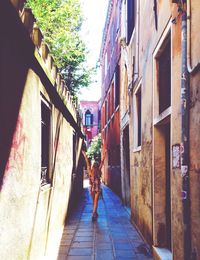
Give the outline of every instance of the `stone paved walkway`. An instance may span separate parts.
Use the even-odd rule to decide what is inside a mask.
[[[99,216],[96,222],[91,222],[92,206],[92,202],[88,188],[84,188],[84,194],[77,208],[70,217],[64,230],[59,252],[58,260],[128,260],[132,259],[137,260],[148,260],[152,259],[149,249],[140,236],[134,227],[130,222],[130,218],[127,212],[123,206],[120,199],[108,188],[104,186],[103,189],[103,199],[99,199],[99,205],[98,210]]]

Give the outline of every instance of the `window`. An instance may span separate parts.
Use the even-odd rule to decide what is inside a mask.
[[[137,146],[141,146],[141,90],[140,88],[136,94],[136,98],[137,114],[137,122],[138,126],[137,137]]]
[[[85,114],[85,125],[87,126],[91,126],[93,123],[93,114],[91,114],[91,113],[88,109]]]
[[[104,75],[106,78],[108,66],[108,60],[107,51],[105,55],[104,66]]]
[[[136,148],[141,146],[141,142],[142,124],[142,120],[141,122],[142,116],[142,100],[141,85],[139,85],[135,92],[134,97],[134,147]]]
[[[110,38],[111,50],[112,50],[114,45],[115,39],[115,33],[114,26],[114,22],[113,20],[111,27]]]
[[[111,116],[114,112],[114,83],[112,83],[111,90]]]
[[[50,183],[49,172],[49,159],[50,135],[50,122],[51,112],[49,104],[43,98],[41,101],[41,185],[44,185]]]
[[[109,91],[108,98],[108,119],[110,119],[111,113],[111,100],[110,96],[111,96]]]
[[[107,112],[108,108],[108,104],[106,103],[108,103],[106,99],[105,102],[105,124],[107,124],[108,118],[108,113]]]
[[[120,70],[120,68],[118,64],[117,65],[115,70],[114,79],[114,91],[115,103],[115,107],[116,109],[119,104],[119,100],[120,96],[119,88],[120,74],[119,76]]]
[[[161,54],[157,58],[158,70],[158,74],[159,98],[159,114],[160,114],[169,107],[171,106],[171,48],[170,37],[166,40],[165,45],[161,51]]]
[[[116,31],[117,33],[120,27],[120,0],[118,0],[117,4],[117,8],[116,6],[117,9],[116,13],[117,11],[116,20],[117,18],[116,23]]]
[[[98,109],[98,129],[100,132],[101,128],[101,111],[102,110]]]
[[[103,129],[105,125],[105,106],[104,103],[100,111],[101,124],[102,128]]]
[[[153,108],[154,125],[158,124],[163,120],[170,116],[171,112],[171,22],[169,22],[161,37],[158,42],[156,47],[153,53],[153,101],[154,110]]]
[[[131,38],[133,31],[133,30],[135,26],[135,19],[136,9],[136,5],[135,0],[127,0],[126,11],[127,21],[127,25],[126,36],[127,44],[128,44]]]
[[[72,141],[73,145],[73,173],[77,172],[76,171],[76,134],[74,130],[73,133],[73,137]]]

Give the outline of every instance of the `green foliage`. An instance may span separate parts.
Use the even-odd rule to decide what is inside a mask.
[[[90,159],[95,160],[93,159],[98,159],[100,162],[101,158],[101,134],[99,134],[95,137],[94,137],[90,145],[90,146],[87,151],[87,155]]]
[[[44,41],[48,44],[50,48],[56,63],[72,95],[76,95],[80,88],[85,87],[89,85],[91,81],[91,77],[92,69],[87,68],[86,63],[86,58],[87,52],[86,47],[80,35],[80,31],[83,20],[83,16],[81,11],[81,7],[80,0],[27,0],[27,6],[31,8],[36,18],[38,26],[39,26],[44,36]]]

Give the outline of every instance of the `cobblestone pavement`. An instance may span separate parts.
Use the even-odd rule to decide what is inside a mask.
[[[92,208],[92,202],[88,188],[85,188],[82,198],[76,210],[71,215],[66,224],[63,234],[58,257],[57,260],[128,260],[132,259],[137,260],[148,260],[152,259],[150,251],[134,227],[130,222],[130,216],[122,204],[120,198],[113,193],[109,188],[103,186],[103,199],[99,200],[98,212],[99,216],[96,222],[91,222]]]

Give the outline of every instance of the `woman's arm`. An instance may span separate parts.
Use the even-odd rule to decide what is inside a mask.
[[[88,174],[91,175],[91,166],[86,154],[86,152],[82,150],[82,153],[85,159],[87,167]]]

